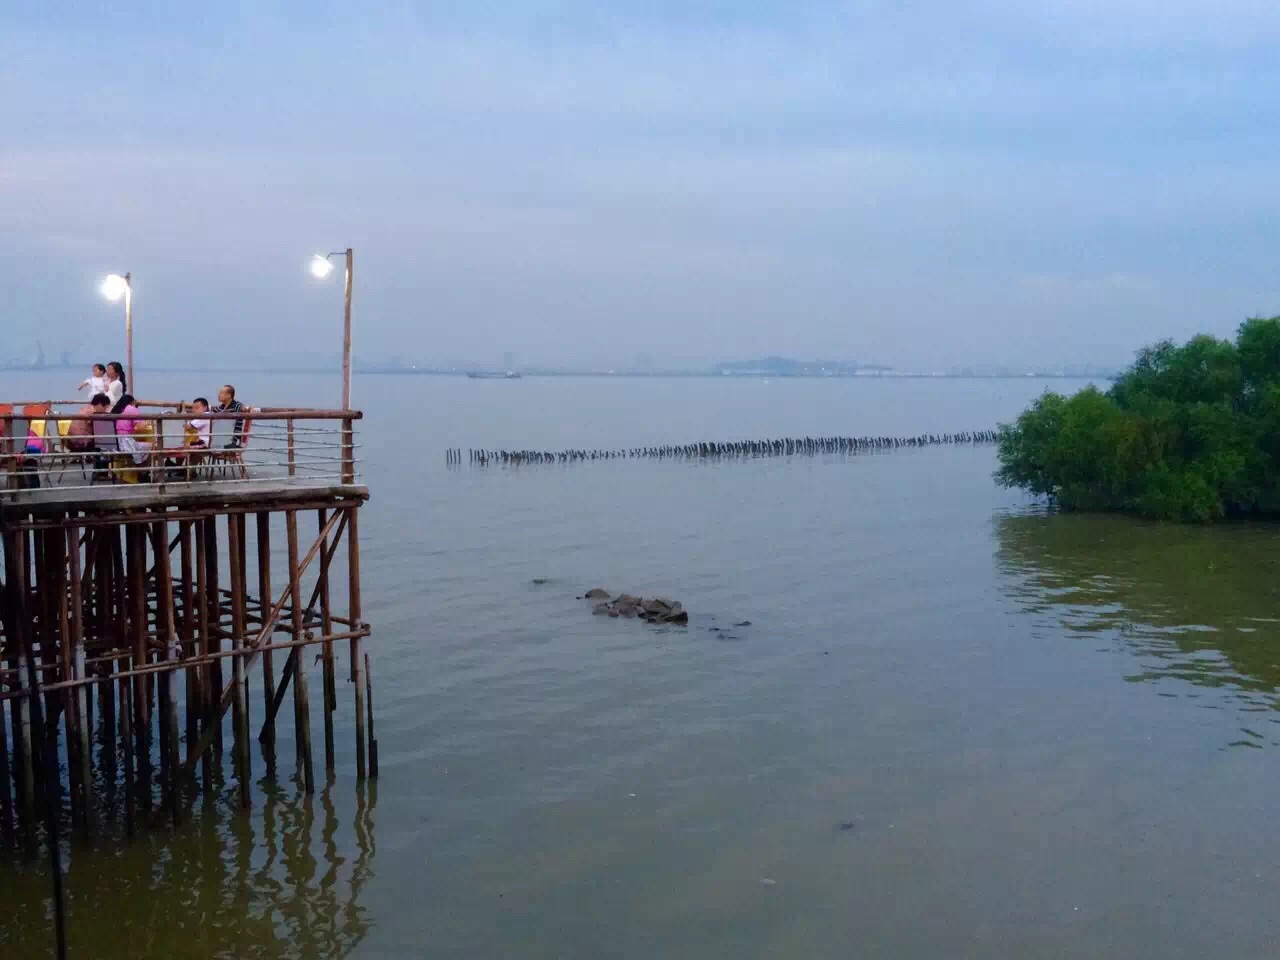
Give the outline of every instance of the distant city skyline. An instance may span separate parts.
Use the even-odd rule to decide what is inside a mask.
[[[1088,377],[1113,375],[1119,368],[1111,365],[1046,363],[1028,365],[974,364],[944,368],[902,367],[866,360],[789,358],[773,355],[743,360],[720,360],[708,362],[667,358],[667,366],[657,366],[649,355],[640,355],[627,362],[599,366],[565,363],[521,364],[513,351],[503,351],[500,366],[483,359],[453,363],[438,363],[402,356],[353,358],[353,368],[358,372],[388,372],[461,373],[476,371],[519,371],[534,373],[573,375],[590,373],[715,375],[728,376],[873,376],[878,375],[1023,376],[1029,374]],[[257,363],[242,360],[236,367],[215,358],[202,362],[186,358],[160,360],[144,356],[144,366],[169,370],[196,369],[292,370],[303,371],[339,370],[340,356],[314,353],[310,357],[286,356],[271,362]],[[0,370],[79,370],[104,360],[105,354],[94,359],[64,350],[54,362],[38,350],[30,360],[0,356]]]

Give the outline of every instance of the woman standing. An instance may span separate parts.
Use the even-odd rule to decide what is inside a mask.
[[[106,368],[106,387],[105,392],[114,407],[128,391],[126,374],[121,363],[117,361],[111,361]]]

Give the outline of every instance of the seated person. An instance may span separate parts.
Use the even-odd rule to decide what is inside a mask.
[[[218,396],[219,404],[212,408],[211,412],[220,413],[228,412],[235,413],[245,412],[247,408],[236,399],[235,387],[230,384],[225,384],[219,389]],[[231,441],[227,444],[227,449],[239,449],[243,444],[244,419],[237,418],[234,423]]]
[[[88,420],[72,420],[68,428],[66,443],[67,449],[76,452],[91,452],[97,449],[93,439],[94,429],[93,421]],[[98,393],[91,398],[90,402],[78,410],[77,414],[83,416],[108,413],[111,406],[109,398],[103,393]]]
[[[141,413],[131,394],[124,394],[112,409],[112,413],[123,416],[116,423],[117,442],[119,450],[127,455],[134,465],[140,466],[146,464],[150,456],[154,433],[149,423],[140,419]],[[135,483],[141,479],[139,472],[126,464],[124,469],[120,471],[120,478],[126,482]]]
[[[211,445],[212,440],[211,431],[211,422],[207,417],[210,407],[207,399],[203,397],[196,397],[188,407],[196,416],[184,422],[184,445],[193,448],[208,449]]]
[[[29,425],[27,435],[22,452],[23,456],[19,457],[17,480],[19,488],[32,489],[40,487],[39,472],[39,458],[46,453],[47,447],[45,434],[47,427],[45,420],[32,420]]]

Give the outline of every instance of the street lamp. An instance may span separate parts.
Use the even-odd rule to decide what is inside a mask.
[[[132,353],[133,339],[132,300],[131,273],[120,274],[108,274],[102,283],[100,289],[104,297],[110,301],[117,302],[123,297],[125,306],[126,356],[127,376],[133,385],[131,389],[136,390],[136,380]]]
[[[345,251],[333,252],[326,255],[317,254],[312,258],[309,269],[312,275],[318,279],[325,279],[333,269],[332,257],[345,256],[344,323],[343,352],[342,366],[343,376],[342,410],[350,410],[351,362],[351,313],[353,270],[353,248],[346,248]]]

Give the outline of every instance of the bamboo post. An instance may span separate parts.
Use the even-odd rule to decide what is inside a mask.
[[[326,640],[323,646],[323,687],[325,754],[326,771],[332,773],[335,769],[334,712],[336,708],[336,689],[332,642]],[[330,561],[327,536],[325,532],[327,524],[327,511],[321,508],[318,512],[318,524],[321,536],[320,569],[317,585],[320,600],[322,636],[332,635],[332,613],[330,605],[329,573]]]
[[[160,492],[164,492],[168,473],[163,452],[165,448],[163,430],[165,421],[161,418],[154,421],[154,450],[161,451],[158,455],[153,455],[151,462],[151,478],[153,482],[158,482]],[[162,547],[158,544],[155,549],[158,554]]]
[[[314,773],[312,768],[308,694],[305,664],[302,659],[301,648],[297,646],[292,653],[297,659],[294,682],[294,696],[297,752],[297,762],[304,776],[306,793],[314,793]],[[303,610],[301,600],[301,576],[299,567],[296,511],[289,509],[286,513],[293,640],[297,643],[303,639]]]
[[[209,631],[206,635],[206,652],[217,652],[221,650],[221,604],[219,590],[218,534],[216,516],[203,519],[205,529],[206,573],[206,589],[204,595],[204,603],[209,612]],[[206,686],[208,693],[205,705],[208,712],[208,722],[214,725],[214,746],[217,757],[221,757],[223,750],[223,731],[222,716],[215,698],[217,692],[223,689],[221,658],[216,658],[208,665]]]
[[[286,421],[287,441],[288,474],[292,479],[296,474],[295,449],[295,420],[291,417]]]
[[[350,484],[355,482],[354,452],[354,441],[353,420],[349,417],[344,417],[341,438],[341,482]]]
[[[365,688],[361,675],[362,669],[360,637],[353,637],[350,641],[351,678],[354,684],[357,749],[357,775],[359,780],[364,780],[367,773],[365,716]],[[359,629],[361,622],[361,602],[358,529],[358,507],[347,507],[348,572],[349,576],[349,619],[352,630]]]
[[[233,724],[235,739],[235,765],[238,779],[241,806],[247,808],[251,805],[248,765],[248,730],[244,692],[244,661],[239,652],[243,649],[245,629],[245,602],[243,594],[243,555],[241,551],[241,529],[236,517],[228,516],[228,541],[232,603],[232,647],[235,654],[232,659],[234,693],[233,706]]]
[[[374,715],[371,673],[369,656],[365,653],[363,660],[366,688],[366,701],[369,747],[369,777],[375,780],[378,776],[378,746],[374,730]]]
[[[13,842],[13,805],[7,727],[8,723],[4,711],[0,708],[0,834],[8,844]]]
[[[122,677],[118,681],[120,685],[120,705],[119,714],[121,739],[123,743],[123,749],[125,769],[125,785],[126,829],[128,837],[132,838],[134,834],[135,785],[134,764],[134,748],[131,727],[132,699],[132,688],[128,678]]]
[[[198,653],[203,656],[210,652],[210,621],[208,572],[207,523],[202,519],[195,522],[196,542],[196,595],[193,601],[198,609]],[[215,739],[216,735],[212,727],[214,721],[212,699],[216,688],[212,687],[211,666],[196,666],[196,670],[201,676],[198,684],[201,738]],[[207,797],[213,789],[213,760],[211,751],[205,750],[201,754],[202,786]]]
[[[27,674],[21,634],[23,627],[20,611],[25,599],[25,570],[22,547],[26,534],[19,531],[6,531],[3,538],[6,575],[4,586],[5,591],[4,608],[9,668],[13,672],[17,695],[9,700],[9,709],[13,743],[13,765],[16,781],[14,785],[17,817],[20,826],[26,824],[32,812],[33,801],[31,782],[29,724],[24,724],[27,706],[25,678]]]
[[[243,629],[247,629],[248,609],[251,600],[248,584],[247,559],[247,519],[245,513],[234,513],[229,516],[229,521],[237,525],[238,537],[239,572],[237,589],[241,599]],[[251,706],[249,698],[249,670],[250,662],[243,652],[239,658],[241,665],[241,696],[244,713],[243,731],[245,740],[243,755],[244,761],[244,775],[251,788],[252,782],[252,754],[249,738],[249,731],[251,727]],[[247,648],[247,635],[240,633],[242,652]]]
[[[127,549],[130,610],[131,647],[132,651],[131,666],[135,669],[146,665],[149,659],[146,589],[145,580],[146,565],[145,546],[140,528],[134,524],[125,527]],[[151,796],[150,717],[147,675],[136,674],[133,678],[133,730],[138,779],[138,792],[143,799]]]
[[[66,577],[65,534],[56,527],[36,531],[38,575],[37,597],[43,608],[40,614],[39,645],[41,677],[51,677],[54,683],[72,677],[72,657]],[[46,692],[41,707],[42,722],[35,723],[43,750],[48,750],[45,738],[53,738],[56,758],[59,714],[65,726],[70,810],[73,827],[81,822],[83,809],[78,756],[79,743],[74,709],[65,709],[69,701],[66,690],[57,695]],[[53,783],[48,782],[47,771],[42,767],[43,791],[46,803],[53,803],[56,810],[61,808],[61,776],[59,767],[55,762]],[[37,684],[43,686],[43,678]]]
[[[69,565],[70,609],[70,630],[73,649],[72,678],[78,680],[86,679],[85,662],[86,658],[81,585],[79,528],[73,524],[65,530]],[[82,825],[86,842],[92,842],[93,830],[93,781],[91,765],[92,755],[90,734],[91,722],[89,716],[89,688],[83,685],[73,690],[76,707],[77,722],[79,776],[81,793]]]
[[[113,589],[111,581],[112,556],[107,539],[107,529],[91,528],[91,541],[95,561],[93,618],[95,642],[102,648],[110,647],[111,600]],[[100,760],[107,787],[107,798],[112,807],[115,801],[117,758],[115,746],[116,707],[115,684],[110,678],[113,671],[113,665],[109,660],[102,669],[107,680],[99,685],[101,745]]]
[[[273,652],[267,649],[262,655],[263,688],[265,708],[263,734],[258,737],[265,745],[267,776],[275,776],[275,735],[274,714],[271,709],[274,685]],[[268,511],[261,511],[256,514],[259,593],[264,620],[266,616],[266,606],[271,596],[270,515]]]
[[[31,689],[28,683],[28,656],[22,638],[27,628],[24,615],[27,593],[27,534],[21,531],[6,538],[6,581],[12,591],[10,600],[11,622],[8,629],[14,639],[9,646],[14,652],[12,663],[20,695],[12,701],[11,717],[19,767],[19,817],[25,821],[29,829],[34,812],[34,782],[30,706]]]
[[[345,248],[344,313],[343,366],[343,389],[342,404],[343,410],[350,410],[351,378],[351,327],[353,272],[353,248]]]
[[[61,860],[60,819],[60,777],[57,754],[56,719],[47,723],[39,672],[36,667],[31,634],[24,628],[19,629],[27,646],[28,688],[37,737],[41,746],[40,776],[45,814],[46,844],[49,853],[53,890],[57,957],[65,959],[67,955],[65,920],[65,906]],[[23,623],[25,616],[25,595],[11,610],[14,620]]]
[[[180,822],[180,787],[178,752],[178,726],[176,706],[175,674],[178,668],[178,649],[171,563],[168,547],[168,521],[160,520],[153,524],[152,531],[157,591],[157,635],[163,639],[166,662],[171,665],[162,674],[162,746],[166,777],[165,782],[172,821],[175,828]]]
[[[183,599],[179,638],[181,656],[190,658],[196,654],[195,632],[198,615],[195,607],[191,520],[179,520],[179,547],[181,587]],[[198,735],[199,696],[200,671],[198,667],[188,667],[185,671],[185,728],[187,741],[194,741]]]

